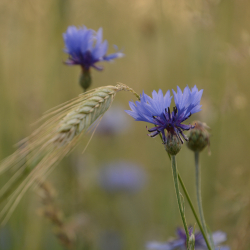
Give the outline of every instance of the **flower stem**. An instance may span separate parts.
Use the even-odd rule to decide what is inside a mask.
[[[196,185],[196,192],[198,208],[201,222],[203,229],[211,244],[211,239],[208,233],[208,231],[206,225],[205,219],[203,211],[202,203],[201,190],[201,177],[199,163],[199,152],[195,152],[195,167]]]
[[[187,245],[190,245],[189,244],[189,233],[185,217],[184,210],[184,205],[182,203],[180,195],[178,180],[178,172],[176,162],[175,156],[173,154],[171,157],[172,166],[172,170],[174,182],[176,195],[179,208],[179,209],[181,216],[185,231],[186,235],[186,241]],[[188,249],[190,248],[187,246],[187,250]]]
[[[212,250],[212,249],[208,240],[207,236],[204,231],[202,225],[198,216],[195,210],[193,205],[186,188],[185,187],[185,186],[179,173],[178,174],[178,178],[185,195],[187,199],[192,211],[195,218],[200,229],[206,243],[208,249],[211,250]]]

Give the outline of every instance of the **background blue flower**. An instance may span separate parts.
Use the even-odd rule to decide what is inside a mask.
[[[102,167],[100,171],[99,180],[100,185],[105,191],[113,193],[122,192],[132,193],[140,190],[145,184],[147,177],[146,179],[146,174],[144,170],[142,168],[135,164],[129,162],[123,161],[117,161],[119,162],[115,162],[102,166]]]
[[[63,35],[65,46],[66,47],[64,51],[69,54],[69,58],[66,62],[66,64],[73,65],[81,65],[84,70],[88,71],[90,67],[94,67],[98,70],[102,70],[102,67],[96,65],[97,62],[104,61],[110,61],[117,58],[124,56],[124,53],[118,52],[108,55],[106,55],[108,48],[108,44],[107,40],[102,41],[102,27],[96,33],[93,29],[89,29],[84,26],[78,29],[74,26],[69,26],[67,30]]]
[[[184,230],[180,228],[178,228],[176,232],[177,236],[177,239],[169,240],[170,241],[164,243],[156,242],[148,242],[146,246],[147,250],[185,250],[186,248],[186,235]],[[215,249],[216,250],[229,250],[231,249],[227,246],[219,246],[219,245],[227,240],[226,234],[224,232],[220,231],[215,231],[217,232],[212,233],[212,238],[214,243]],[[206,250],[207,248],[206,244],[201,233],[196,231],[195,236],[195,249],[198,250]],[[193,230],[194,229],[190,228],[189,232],[191,236],[191,234]]]
[[[99,125],[96,130],[97,135],[103,135],[108,137],[109,138],[128,132],[131,126],[131,122],[128,118],[127,120],[127,115],[122,111],[124,110],[123,106],[119,106],[119,104],[115,105],[117,106],[111,106],[111,107],[105,114],[102,118]]]

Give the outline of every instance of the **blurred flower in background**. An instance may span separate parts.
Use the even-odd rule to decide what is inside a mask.
[[[96,33],[93,29],[89,29],[84,26],[78,29],[74,26],[69,26],[67,30],[63,35],[64,40],[65,44],[65,52],[69,54],[69,58],[66,62],[66,64],[71,65],[81,65],[84,71],[88,71],[91,66],[98,70],[102,70],[102,67],[96,65],[97,62],[104,61],[110,61],[116,58],[123,57],[124,53],[118,52],[108,55],[106,55],[108,48],[108,44],[107,40],[102,41],[102,27]]]
[[[186,235],[184,230],[180,228],[178,228],[176,232],[177,234],[177,239],[169,240],[169,241],[165,243],[153,242],[148,242],[146,246],[147,249],[150,250],[185,250],[186,248]],[[214,243],[215,249],[216,250],[229,250],[231,249],[227,246],[220,246],[218,245],[224,242],[225,242],[227,238],[225,233],[220,231],[215,231],[217,232],[212,233],[212,238]],[[195,236],[195,249],[198,250],[206,250],[207,248],[206,244],[201,233],[200,232],[196,232],[194,236]],[[189,233],[191,234],[193,230],[194,229],[190,228]]]
[[[102,166],[102,167],[100,171],[99,179],[99,183],[102,188],[106,191],[110,193],[124,192],[128,193],[132,193],[136,192],[140,190],[144,187],[147,177],[145,172],[142,168],[135,164],[130,162],[124,161],[118,161]]]
[[[84,91],[91,85],[92,79],[90,73],[90,66],[98,70],[102,70],[104,68],[96,65],[97,62],[104,61],[111,61],[116,58],[123,57],[124,53],[118,52],[108,55],[106,55],[108,48],[108,44],[107,40],[102,41],[102,27],[96,33],[93,29],[89,29],[84,26],[78,29],[74,26],[69,26],[67,30],[63,35],[65,46],[66,47],[64,51],[69,54],[69,58],[65,63],[69,65],[80,65],[82,69],[82,72],[79,79],[79,82]]]
[[[130,128],[130,122],[125,113],[124,112],[124,108],[118,105],[114,106],[112,106],[105,114],[101,120],[101,121],[98,127],[97,128],[96,133],[100,134],[101,135],[114,136],[120,134],[121,134],[126,131]]]

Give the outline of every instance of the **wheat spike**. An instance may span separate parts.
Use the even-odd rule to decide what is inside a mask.
[[[55,235],[61,244],[66,249],[73,249],[73,248],[75,244],[75,237],[74,232],[69,232],[67,223],[65,223],[65,222],[62,210],[56,205],[56,192],[53,187],[50,183],[41,181],[42,182],[38,182],[39,189],[39,193],[43,205],[42,206],[39,210],[39,214],[44,217],[48,219],[54,227],[54,231]]]
[[[41,120],[46,122],[42,125],[29,136],[17,144],[19,148],[10,156],[5,159],[0,165],[0,174],[8,171],[12,171],[12,176],[0,190],[0,202],[5,204],[0,213],[0,221],[4,224],[9,218],[22,197],[29,188],[34,184],[36,180],[43,178],[57,165],[59,161],[73,149],[79,141],[82,134],[95,123],[95,121],[102,117],[110,107],[117,92],[125,90],[133,93],[138,96],[131,88],[123,84],[119,84],[115,86],[106,86],[94,89],[79,95],[78,97],[61,105],[52,109],[43,116]]]

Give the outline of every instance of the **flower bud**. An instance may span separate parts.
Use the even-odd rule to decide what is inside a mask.
[[[83,89],[85,92],[90,86],[92,81],[91,79],[90,70],[86,70],[83,68],[82,72],[79,79],[79,83],[80,85]]]
[[[195,236],[193,233],[190,235],[189,242],[189,249],[191,250],[195,250]]]
[[[193,121],[194,128],[190,130],[189,137],[189,139],[187,143],[188,148],[194,151],[195,152],[199,152],[203,150],[208,144],[209,146],[209,139],[210,135],[208,131],[206,130],[210,128],[206,125],[206,124],[199,121],[195,121],[194,123]]]
[[[166,142],[164,144],[165,150],[171,155],[176,155],[181,149],[182,144],[179,138],[176,133],[174,133],[168,132],[167,135]]]

